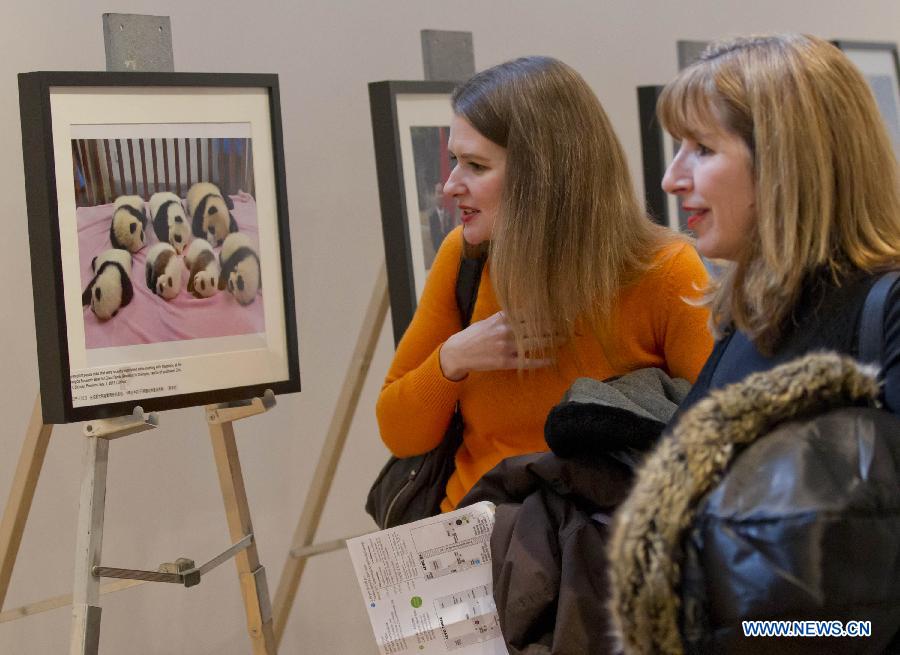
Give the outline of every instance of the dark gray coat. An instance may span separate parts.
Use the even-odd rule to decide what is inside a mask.
[[[461,502],[461,506],[488,499],[497,505],[491,544],[494,592],[504,638],[510,655],[598,655],[615,652],[605,605],[608,597],[607,563],[604,554],[611,512],[624,500],[632,483],[634,462],[654,443],[690,386],[685,380],[671,380],[659,369],[645,369],[605,382],[587,379],[577,380],[561,403],[551,411],[544,431],[552,451],[509,458],[490,471]]]

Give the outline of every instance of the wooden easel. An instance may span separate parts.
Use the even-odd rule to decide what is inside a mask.
[[[316,468],[291,544],[291,548],[275,594],[274,615],[276,643],[280,644],[308,557],[344,548],[345,542],[342,538],[325,544],[313,545],[314,539],[361,393],[385,319],[389,303],[386,268],[382,263],[376,279],[375,287],[367,308],[364,319]]]
[[[72,596],[41,601],[17,612],[17,618],[71,603],[73,608],[69,655],[96,655],[99,647],[100,617],[99,597],[101,593],[116,591],[144,582],[180,583],[187,587],[199,584],[203,575],[234,556],[247,618],[247,625],[254,655],[275,655],[277,648],[274,637],[273,620],[265,572],[259,560],[234,434],[233,421],[265,412],[275,405],[275,396],[269,391],[263,397],[241,402],[205,406],[205,412],[226,513],[232,545],[220,554],[198,568],[191,559],[180,558],[173,563],[163,563],[157,571],[100,566],[106,491],[106,475],[110,440],[158,427],[156,414],[145,415],[138,407],[131,416],[85,423],[84,428],[85,440],[76,546],[75,580]],[[40,400],[38,396],[20,455],[11,490],[0,525],[0,608],[4,601],[53,426],[42,422]],[[100,587],[100,577],[118,578],[129,582]]]
[[[389,304],[386,268],[382,263],[379,271],[328,431],[307,497],[293,536],[290,549],[275,595],[274,614],[276,643],[281,643],[307,559],[312,556],[335,551],[346,547],[346,538],[317,544],[313,543],[319,523],[359,400],[360,396],[384,322]],[[471,32],[421,30],[421,37],[425,80],[463,81],[475,73],[472,36]]]
[[[85,441],[82,463],[82,476],[76,537],[76,547],[70,651],[72,655],[98,653],[100,632],[99,579],[93,568],[99,564],[102,543],[106,490],[109,440],[155,428],[158,423],[155,413],[145,417],[140,407],[130,416],[84,424]]]
[[[86,423],[84,427],[85,440],[76,546],[74,594],[52,598],[0,615],[7,621],[70,604],[73,608],[69,655],[97,655],[99,646],[101,608],[98,596],[147,582],[177,583],[188,587],[200,583],[202,576],[234,556],[247,618],[247,626],[254,655],[276,655],[277,649],[265,571],[259,560],[232,422],[270,410],[275,404],[274,394],[269,390],[260,398],[204,407],[220,483],[232,545],[198,568],[191,559],[180,558],[153,571],[100,566],[105,504],[109,441],[154,428],[159,424],[155,414],[145,415],[139,407],[129,416]],[[43,421],[39,394],[28,426],[0,526],[0,605],[2,609],[53,427]],[[174,70],[169,17],[115,14],[103,15],[107,70]],[[100,577],[119,578],[118,582],[100,585]]]

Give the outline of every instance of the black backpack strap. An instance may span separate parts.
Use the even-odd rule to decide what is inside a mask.
[[[475,258],[469,258],[461,257],[456,284],[456,301],[460,316],[462,327],[465,328],[469,326],[477,297],[478,289],[485,261],[485,257]]]
[[[461,256],[456,283],[455,296],[463,330],[469,326],[476,302],[482,271],[487,257],[472,258]],[[447,434],[453,434],[455,443],[450,452],[455,453],[462,441],[463,423],[459,402],[457,402]],[[447,442],[447,435],[441,445]]]
[[[882,275],[871,288],[867,296],[862,312],[859,329],[859,360],[866,363],[882,363],[883,357],[883,341],[885,306],[886,300],[894,284],[900,276],[900,271],[891,271]]]

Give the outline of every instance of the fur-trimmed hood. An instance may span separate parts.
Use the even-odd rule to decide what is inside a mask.
[[[688,410],[641,467],[630,495],[617,512],[608,549],[611,581],[610,607],[614,629],[626,654],[651,653],[680,654],[684,652],[678,624],[680,599],[676,590],[680,579],[679,550],[682,536],[693,521],[700,500],[719,482],[740,448],[769,433],[779,423],[822,413],[841,406],[873,404],[880,393],[875,370],[835,353],[815,353],[747,377],[744,381],[713,392]]]

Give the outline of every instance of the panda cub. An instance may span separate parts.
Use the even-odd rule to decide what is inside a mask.
[[[209,297],[217,293],[220,269],[211,245],[203,238],[195,238],[186,250],[184,258],[186,265],[190,271],[187,286],[187,290],[197,298]]]
[[[133,298],[133,287],[130,277],[132,265],[132,254],[126,250],[114,248],[105,251],[93,259],[91,267],[95,275],[83,293],[82,298],[82,306],[89,306],[98,319],[105,321],[116,315],[121,308],[129,304]]]
[[[214,246],[220,246],[228,234],[238,232],[238,226],[230,211],[234,206],[230,197],[222,194],[216,185],[208,182],[197,182],[188,189],[187,199],[188,211],[192,218],[192,232],[195,237],[207,239]]]
[[[248,237],[241,233],[233,233],[226,238],[220,253],[221,274],[219,280],[219,289],[227,289],[241,305],[247,305],[252,303],[261,288],[261,275],[259,258]]]
[[[143,199],[136,195],[124,195],[116,198],[114,202],[114,209],[109,236],[112,247],[126,250],[132,253],[139,251],[145,244],[147,218],[145,212]]]
[[[181,290],[183,265],[179,259],[173,246],[168,243],[160,242],[150,247],[147,254],[146,265],[146,280],[148,288],[155,294],[162,296],[166,300],[170,300],[176,297]]]
[[[191,234],[181,200],[174,192],[156,192],[149,198],[149,207],[152,218],[154,230],[159,241],[170,243],[175,249],[177,254],[181,254],[190,240]]]

